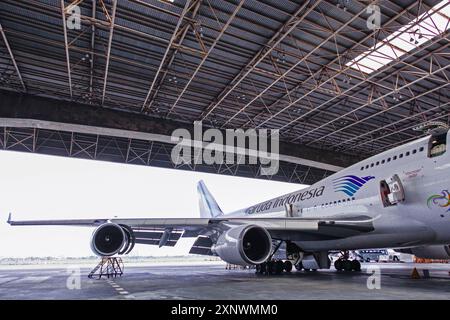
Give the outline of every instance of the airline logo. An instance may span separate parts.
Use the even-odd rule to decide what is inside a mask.
[[[447,190],[442,190],[441,194],[431,195],[427,200],[427,205],[431,210],[432,206],[436,206],[444,208],[450,207],[450,192]],[[446,211],[450,213],[450,208]]]
[[[348,175],[341,177],[333,180],[333,186],[335,190],[335,192],[342,192],[346,194],[348,196],[352,196],[362,187],[370,180],[376,178],[373,176],[360,177],[353,175]]]

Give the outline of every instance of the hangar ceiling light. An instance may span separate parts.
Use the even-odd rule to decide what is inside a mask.
[[[446,32],[450,26],[450,6],[448,0],[443,0],[428,11],[419,16],[390,35],[377,43],[371,48],[347,63],[346,65],[354,69],[362,71],[369,74],[379,69],[397,59],[421,45]]]

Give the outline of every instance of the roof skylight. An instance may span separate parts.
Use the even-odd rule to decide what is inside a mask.
[[[448,0],[443,0],[432,8],[415,19],[376,44],[368,50],[347,63],[346,65],[352,68],[369,74],[394,61],[419,46],[444,33],[450,26],[450,6]]]

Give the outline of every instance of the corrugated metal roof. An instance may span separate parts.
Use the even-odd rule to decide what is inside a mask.
[[[82,30],[68,30],[68,35],[73,95],[72,99],[91,104],[101,104],[107,61],[109,61],[104,107],[139,113],[144,108],[145,115],[165,118],[169,109],[175,109],[169,116],[187,122],[204,119],[209,125],[229,127],[281,127],[282,139],[314,144],[320,140],[320,148],[333,149],[333,145],[375,129],[393,130],[392,122],[401,121],[395,127],[399,134],[362,145],[354,150],[370,156],[371,152],[396,144],[399,138],[405,140],[415,137],[418,133],[405,129],[416,112],[411,103],[393,99],[392,93],[399,87],[404,100],[421,95],[412,101],[424,111],[449,101],[448,80],[450,71],[444,69],[428,77],[424,76],[430,70],[436,70],[449,64],[449,39],[448,32],[439,40],[424,45],[372,75],[368,75],[346,67],[346,63],[400,27],[435,5],[439,1],[424,1],[422,6],[411,0],[380,2],[383,30],[376,32],[367,28],[366,4],[359,1],[331,1],[247,0],[194,77],[195,70],[238,4],[237,0],[205,0],[200,2],[197,14],[193,13],[196,1],[180,25],[180,29],[164,62],[162,60],[186,1],[177,0],[173,3],[155,0],[119,0],[110,55],[108,55],[110,28],[105,13],[97,0],[96,18],[92,24],[92,0],[81,2]],[[29,93],[70,100],[61,9],[59,0],[5,0],[0,2],[0,20]],[[0,40],[0,88],[21,91],[21,86],[4,43]],[[162,68],[157,78],[147,106],[143,104],[160,64]],[[91,25],[95,27],[93,52],[91,48]],[[432,118],[443,111],[436,109],[425,116]],[[110,16],[113,2],[109,0],[105,4]],[[366,103],[373,97],[384,96],[375,103]],[[94,58],[92,72],[92,95],[90,86],[92,54]],[[283,38],[274,46],[278,38],[272,39],[278,32]],[[181,93],[190,80],[189,85],[181,97]],[[375,114],[368,121],[359,121]],[[294,22],[298,25],[288,32]]]

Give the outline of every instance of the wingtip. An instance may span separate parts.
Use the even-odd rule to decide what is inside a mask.
[[[9,224],[11,224],[12,220],[12,214],[10,211],[7,222]]]

